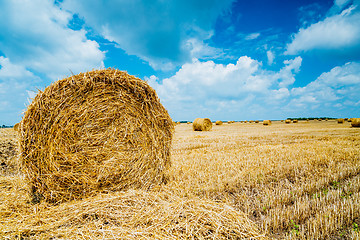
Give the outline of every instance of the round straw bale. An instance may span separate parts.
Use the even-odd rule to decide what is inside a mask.
[[[290,119],[286,119],[285,122],[286,124],[290,124],[291,122],[291,120]]]
[[[122,190],[131,187],[147,189],[165,180],[164,172],[170,165],[170,148],[174,127],[172,120],[166,110],[160,102],[155,91],[144,81],[121,71],[109,68],[80,74],[57,81],[38,93],[24,114],[20,129],[20,156],[26,178],[31,188],[31,193],[34,201],[38,201],[43,198],[50,202],[60,202],[81,198],[103,192]]]
[[[196,118],[193,122],[193,130],[196,131],[210,131],[212,128],[212,123],[210,119],[208,118]]]
[[[360,118],[351,118],[351,126],[354,127],[360,127]]]
[[[19,125],[21,124],[17,123],[16,123],[13,128],[15,132],[16,131],[19,131]]]
[[[298,121],[299,120],[295,119],[294,118],[293,123],[298,123]]]
[[[187,124],[191,124],[191,122],[187,122]]]
[[[340,118],[341,119],[337,119],[338,124],[340,124],[344,123],[344,119]]]
[[[218,125],[222,125],[224,123],[220,120],[218,120],[218,122],[217,120],[215,124]]]
[[[255,123],[259,123],[259,120],[255,120]]]
[[[263,125],[271,125],[271,120],[263,120]]]

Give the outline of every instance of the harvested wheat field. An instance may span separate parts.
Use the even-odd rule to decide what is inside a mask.
[[[0,239],[170,239],[360,239],[360,129],[352,127],[350,121],[339,125],[335,119],[328,121],[300,121],[296,124],[286,124],[274,120],[270,126],[235,123],[212,127],[211,131],[193,131],[192,125],[182,124],[176,126],[171,149],[171,165],[166,172],[167,182],[150,190],[134,189],[108,193],[103,193],[80,200],[66,202],[55,205],[44,201],[33,203],[27,193],[28,189],[24,176],[20,171],[16,155],[16,145],[17,137],[13,129],[0,129],[1,162],[0,193]]]

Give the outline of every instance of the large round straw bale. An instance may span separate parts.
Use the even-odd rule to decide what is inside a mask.
[[[222,125],[224,123],[220,120],[218,120],[218,122],[217,120],[215,124],[218,125]]]
[[[360,127],[360,118],[351,118],[351,126],[354,127]]]
[[[212,128],[212,123],[210,119],[208,118],[196,118],[193,122],[193,130],[196,131],[210,131]]]
[[[299,120],[295,119],[294,118],[293,123],[298,123],[298,121]]]
[[[144,81],[121,71],[113,69],[105,69],[83,73],[57,81],[46,88],[43,92],[39,92],[27,109],[22,120],[20,130],[20,145],[21,159],[25,175],[30,185],[32,195],[35,201],[43,198],[51,202],[62,202],[68,200],[76,199],[102,192],[121,190],[130,187],[146,189],[165,181],[164,172],[170,165],[170,146],[174,128],[172,120],[166,110],[160,102],[155,91]]]
[[[290,119],[286,119],[285,122],[286,124],[290,124],[291,122],[291,120]]]
[[[263,125],[271,125],[271,120],[263,120]]]
[[[340,118],[341,119],[337,119],[337,122],[340,124],[344,123],[344,119]]]

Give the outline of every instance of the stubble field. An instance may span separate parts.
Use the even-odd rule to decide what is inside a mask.
[[[18,238],[93,239],[129,238],[138,239],[230,238],[311,239],[360,239],[360,128],[351,128],[349,123],[339,124],[333,120],[292,123],[274,122],[269,126],[264,126],[260,123],[239,123],[216,125],[208,132],[193,132],[191,124],[181,124],[176,126],[172,147],[171,166],[167,173],[168,179],[167,183],[150,191],[130,190],[119,193],[102,194],[95,197],[54,206],[44,203],[36,204],[32,203],[26,193],[27,187],[19,170],[19,164],[16,157],[16,133],[11,129],[0,129],[0,160],[1,164],[0,179],[0,237],[14,239]]]

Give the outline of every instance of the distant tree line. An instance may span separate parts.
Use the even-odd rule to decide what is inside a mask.
[[[0,128],[13,128],[13,126],[1,125]]]
[[[286,119],[293,120],[315,120],[319,119],[323,120],[328,119],[336,119],[338,118],[326,117],[312,117],[304,118],[306,117],[303,117],[299,118],[288,118]]]

